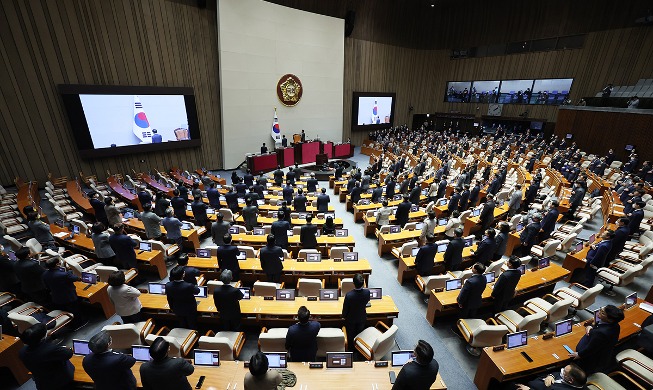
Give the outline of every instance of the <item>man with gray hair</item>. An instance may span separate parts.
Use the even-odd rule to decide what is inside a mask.
[[[183,248],[182,243],[182,238],[181,227],[183,226],[182,222],[178,219],[174,217],[174,210],[171,208],[167,208],[165,212],[165,217],[162,221],[163,226],[166,230],[166,237],[169,241],[169,243],[173,243],[179,246],[180,250]]]
[[[107,332],[101,331],[92,337],[89,341],[90,354],[84,357],[82,364],[84,369],[92,379],[97,390],[126,389],[136,389],[136,379],[133,374],[131,368],[137,362],[132,356],[112,351],[110,348],[112,340]]]
[[[230,285],[232,281],[232,271],[225,269],[220,276],[221,285],[215,288],[213,294],[214,302],[216,309],[220,315],[221,330],[226,331],[238,331],[240,327],[241,317],[240,301],[245,296],[241,290]]]

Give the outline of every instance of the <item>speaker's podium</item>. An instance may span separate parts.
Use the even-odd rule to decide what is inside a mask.
[[[316,154],[316,165],[322,165],[327,163],[328,161],[328,156],[326,153],[322,153],[320,154]]]
[[[293,134],[293,143],[297,144],[301,142],[301,134]]]

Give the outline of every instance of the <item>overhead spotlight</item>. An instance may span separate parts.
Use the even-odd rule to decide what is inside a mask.
[[[433,8],[435,5],[436,4],[432,3],[429,5]]]

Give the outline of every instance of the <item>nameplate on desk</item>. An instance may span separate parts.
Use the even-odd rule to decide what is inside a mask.
[[[547,333],[543,335],[542,334],[542,339],[545,340],[546,340],[550,339],[554,337],[554,333],[552,332],[548,333]]]
[[[374,364],[375,367],[388,367],[388,361],[376,361]]]
[[[274,297],[272,296],[266,296],[265,295],[264,300],[274,300]]]
[[[317,301],[317,297],[315,296],[308,296],[307,299],[307,301]]]
[[[300,262],[305,262],[305,259],[301,258],[299,258],[295,261]]]
[[[334,257],[333,262],[340,262],[343,260],[339,258],[335,258]]]
[[[503,345],[497,345],[492,348],[494,352],[500,351],[505,349],[505,346]]]
[[[439,293],[444,291],[444,289],[442,288],[437,288],[433,290],[435,291],[433,292]]]
[[[324,367],[323,363],[319,362],[315,362],[313,363],[309,363],[309,368],[312,369],[322,369]]]

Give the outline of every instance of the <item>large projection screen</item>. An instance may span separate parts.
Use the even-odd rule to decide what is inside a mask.
[[[343,110],[344,45],[344,20],[315,14],[285,7],[259,0],[219,0],[218,4],[222,123],[224,168],[231,169],[244,162],[246,153],[259,153],[261,144],[274,145],[270,134],[276,106],[281,133],[292,141],[292,134],[305,130],[307,140],[318,137],[324,141],[342,142]],[[276,85],[280,77],[288,73],[296,75],[302,83],[303,93],[301,101],[294,107],[284,107],[276,96]]]

